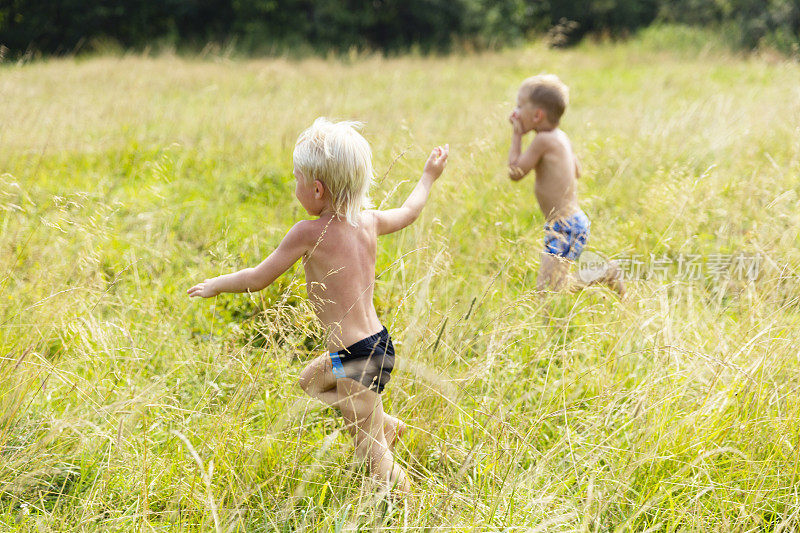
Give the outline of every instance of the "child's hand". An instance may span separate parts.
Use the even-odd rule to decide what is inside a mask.
[[[197,284],[186,291],[189,297],[200,297],[207,298],[211,297],[216,296],[221,292],[215,289],[213,282],[213,279],[205,279],[204,282]]]
[[[438,146],[434,149],[426,162],[423,171],[423,175],[429,175],[435,180],[441,175],[445,167],[449,153],[449,144],[442,146]]]
[[[519,117],[518,111],[516,109],[509,115],[509,121],[512,125],[513,130],[514,134],[522,135],[524,133]]]

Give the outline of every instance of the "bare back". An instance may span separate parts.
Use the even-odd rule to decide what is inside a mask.
[[[540,207],[547,221],[567,217],[578,211],[579,207],[577,197],[577,163],[570,142],[566,134],[559,129],[538,133],[535,141],[546,143],[547,147],[535,168],[535,194]]]
[[[374,216],[369,212],[363,212],[357,228],[336,217],[326,216],[307,222],[315,228],[311,233],[318,236],[303,259],[308,295],[317,316],[325,328],[327,349],[335,352],[381,330],[381,324],[373,305],[373,294],[377,245],[377,234]]]

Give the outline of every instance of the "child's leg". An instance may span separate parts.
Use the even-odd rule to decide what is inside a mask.
[[[298,380],[301,388],[310,396],[332,407],[339,408],[339,394],[337,390],[337,378],[333,373],[330,355],[326,353],[312,360],[301,373]],[[384,432],[388,446],[393,447],[396,441],[405,432],[405,425],[400,419],[384,413]]]
[[[386,441],[390,449],[392,450],[397,440],[405,433],[406,427],[405,423],[401,420],[389,414],[384,411],[384,426],[383,428]]]
[[[563,258],[547,252],[542,252],[539,272],[537,278],[536,290],[539,292],[552,291],[556,292],[562,290],[567,285],[570,266],[571,262]]]
[[[312,360],[301,373],[298,380],[301,388],[310,396],[319,400],[328,405],[336,407],[338,400],[338,396],[336,384],[337,379],[332,370],[332,365],[329,353],[325,353]]]
[[[623,297],[625,293],[625,287],[622,277],[622,272],[617,263],[613,261],[607,264],[604,274],[598,278],[587,282],[569,273],[572,262],[564,258],[550,254],[543,251],[537,281],[537,292],[549,291],[556,292],[563,290],[578,291],[592,285],[602,284],[607,286]]]
[[[380,394],[365,387],[360,383],[351,379],[345,378],[338,380],[337,387],[339,398],[338,404],[350,431],[354,439],[355,451],[357,457],[366,461],[372,473],[391,486],[403,491],[409,491],[409,482],[406,474],[400,465],[396,463],[393,455],[387,444],[384,432],[385,418]]]
[[[625,286],[621,269],[616,261],[612,261],[606,264],[604,273],[599,277],[586,282],[578,277],[572,277],[571,286],[571,291],[578,291],[590,286],[600,284],[605,285],[618,294],[621,299],[625,294]]]
[[[612,261],[607,264],[604,275],[600,278],[599,282],[604,284],[616,292],[619,296],[621,298],[625,296],[625,285],[623,279],[623,273],[616,261]]]

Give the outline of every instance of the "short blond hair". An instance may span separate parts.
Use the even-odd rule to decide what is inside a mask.
[[[520,90],[526,91],[528,99],[535,105],[541,107],[545,112],[549,121],[554,125],[558,125],[563,114],[568,104],[569,98],[569,89],[556,75],[550,74],[543,74],[530,77],[523,81]]]
[[[362,127],[362,122],[345,121],[334,123],[321,116],[309,128],[302,132],[296,143],[293,154],[294,165],[309,183],[318,180],[328,189],[335,214],[343,217],[352,225],[357,226],[361,211],[372,206],[368,194],[373,181],[372,153],[369,144],[355,129]]]

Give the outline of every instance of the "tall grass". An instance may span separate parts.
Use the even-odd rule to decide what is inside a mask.
[[[713,48],[698,54],[658,50],[650,38],[556,52],[538,45],[497,53],[437,58],[218,61],[129,56],[58,60],[0,67],[0,358],[0,522],[3,530],[122,530],[254,531],[324,530],[793,531],[800,528],[800,438],[798,394],[798,173],[800,169],[800,72],[795,64],[734,57]],[[380,179],[373,197],[385,206],[397,205],[410,190],[430,146],[449,141],[452,161],[419,222],[379,243],[376,306],[396,341],[399,365],[383,397],[387,408],[410,425],[396,453],[413,478],[413,494],[404,501],[383,500],[363,468],[353,462],[351,445],[336,414],[305,398],[295,382],[302,364],[321,349],[320,332],[305,301],[302,271],[296,267],[263,293],[188,302],[183,291],[194,281],[259,261],[303,213],[292,195],[291,152],[296,135],[319,115],[364,120]],[[581,203],[593,221],[590,248],[609,256],[759,253],[765,258],[756,280],[658,278],[631,282],[629,298],[621,302],[601,289],[542,298],[534,294],[542,221],[529,180],[513,185],[503,175],[510,130],[505,119],[521,78],[540,71],[557,72],[571,88],[572,100],[563,124],[582,160]]]

